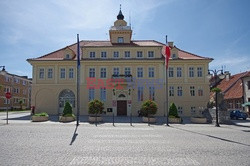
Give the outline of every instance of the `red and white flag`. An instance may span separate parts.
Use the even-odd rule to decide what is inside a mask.
[[[165,55],[165,61],[166,69],[168,69],[168,65],[171,53],[170,48],[170,47],[166,45],[167,46],[163,46],[163,50],[162,51],[163,55]]]

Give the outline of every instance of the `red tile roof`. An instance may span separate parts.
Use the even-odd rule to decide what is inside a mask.
[[[235,99],[240,98],[244,95],[243,92],[243,85],[241,77],[242,78],[248,76],[250,76],[250,71],[245,72],[241,73],[231,76],[229,80],[228,81],[225,77],[217,86],[219,88],[220,88],[225,95],[224,94],[224,99]]]
[[[151,40],[135,40],[128,44],[114,44],[109,41],[94,41],[89,40],[85,41],[81,41],[80,43],[80,47],[160,47],[164,46],[164,44],[157,41]],[[66,48],[70,48],[76,55],[77,49],[77,43],[75,43],[73,44],[58,50],[45,55],[37,58],[29,59],[28,60],[28,61],[37,60],[63,60],[64,58],[64,51]],[[194,59],[195,60],[207,59],[212,60],[211,58],[203,57],[184,51],[174,46],[174,47],[178,49],[179,53],[179,57],[177,58],[185,60],[187,59],[192,60]],[[74,60],[76,60],[76,56],[75,55]]]

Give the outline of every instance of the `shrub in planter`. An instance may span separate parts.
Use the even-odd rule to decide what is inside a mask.
[[[72,108],[69,102],[66,102],[64,108],[62,116],[59,118],[59,121],[64,122],[68,122],[76,120],[75,119],[75,117],[73,113]]]
[[[141,108],[140,112],[141,111],[142,116],[147,117],[147,116],[151,116],[155,115],[158,109],[158,106],[157,105],[154,101],[149,100],[145,101],[142,105]]]
[[[88,109],[89,107],[88,112],[88,113],[93,115],[96,114],[94,115],[101,114],[102,114],[104,107],[104,103],[99,100],[95,99],[95,100],[90,101],[88,105]]]
[[[180,118],[178,115],[177,108],[175,104],[173,103],[171,103],[169,110],[169,117],[172,118],[170,117],[175,118]]]
[[[168,116],[169,118],[169,122],[176,123],[182,123],[182,119],[178,116],[177,108],[175,104],[173,103],[171,103],[169,110],[169,116]]]
[[[88,105],[88,113],[90,114],[89,118],[89,122],[98,122],[102,121],[102,117],[99,116],[99,114],[102,114],[104,107],[104,103],[99,100],[95,99],[95,100],[90,101]]]
[[[43,113],[39,113],[35,114],[31,117],[33,122],[38,122],[47,121],[49,116],[48,115],[46,112],[41,112]]]

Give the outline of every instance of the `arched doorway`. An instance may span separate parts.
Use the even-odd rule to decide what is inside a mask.
[[[71,90],[67,89],[64,90],[60,92],[58,100],[59,100],[59,114],[62,114],[63,112],[64,106],[66,102],[69,102],[71,105],[73,109],[75,106],[75,95]]]

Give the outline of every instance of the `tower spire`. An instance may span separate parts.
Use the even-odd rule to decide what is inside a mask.
[[[123,20],[124,19],[124,15],[122,14],[121,7],[121,3],[120,5],[120,10],[118,15],[117,16],[118,21],[119,20]]]

